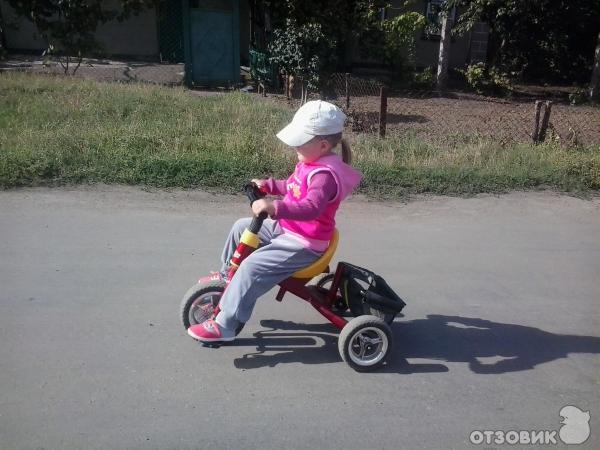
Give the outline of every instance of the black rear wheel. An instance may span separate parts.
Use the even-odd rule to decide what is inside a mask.
[[[317,276],[312,279],[309,284],[317,287],[322,290],[323,293],[326,293],[330,291],[335,275],[334,273],[325,272]],[[348,306],[338,290],[336,300],[333,305],[335,311],[339,313],[343,313],[348,310]]]
[[[338,349],[341,357],[350,367],[359,372],[364,372],[376,369],[384,364],[392,352],[392,333],[390,327],[382,318],[369,315],[354,318],[342,329],[338,341]]]
[[[391,324],[395,318],[395,314],[385,312],[365,302],[355,308],[352,314],[355,318],[364,315],[371,315],[382,319],[389,324]],[[310,284],[322,289],[324,293],[330,291],[335,275],[334,273],[322,273],[311,280]],[[342,285],[338,289],[337,298],[333,305],[336,312],[341,314],[347,311],[349,307],[341,293]]]

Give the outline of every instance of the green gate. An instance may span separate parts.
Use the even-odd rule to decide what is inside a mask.
[[[240,79],[239,42],[239,0],[184,0],[184,26],[186,58],[186,81],[189,86],[229,86],[239,83]]]

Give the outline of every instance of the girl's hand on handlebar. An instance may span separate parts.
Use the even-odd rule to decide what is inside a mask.
[[[252,210],[255,216],[258,216],[260,213],[265,212],[270,216],[275,215],[275,208],[273,204],[270,200],[260,199],[253,202],[252,206]]]
[[[268,180],[260,179],[252,179],[251,182],[255,184],[259,189],[261,189],[266,185],[266,181]]]

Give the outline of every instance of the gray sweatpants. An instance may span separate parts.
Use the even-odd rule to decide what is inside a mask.
[[[306,267],[318,259],[322,254],[304,247],[296,240],[284,234],[277,221],[270,219],[266,219],[258,234],[260,242],[259,248],[243,261],[227,288],[220,302],[221,311],[215,319],[220,325],[231,330],[236,329],[239,324],[248,321],[258,298],[279,283],[297,271]],[[235,222],[226,241],[221,258],[222,262],[221,273],[226,274],[232,256],[239,243],[242,233],[251,223],[252,218],[243,218]]]

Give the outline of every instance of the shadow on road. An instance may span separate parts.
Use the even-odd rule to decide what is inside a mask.
[[[236,368],[250,369],[268,366],[273,367],[277,364],[299,362],[310,364],[318,364],[338,362],[339,358],[337,347],[337,336],[336,328],[329,323],[319,324],[300,324],[288,321],[274,320],[262,320],[261,325],[266,329],[255,332],[253,338],[237,338],[232,345],[239,346],[256,346],[256,352],[252,352],[234,360],[234,364]]]
[[[394,352],[389,363],[376,372],[405,374],[449,371],[447,366],[438,362],[410,363],[409,359],[421,359],[448,362],[463,362],[468,364],[471,371],[478,374],[495,374],[533,369],[536,365],[567,357],[570,353],[600,353],[600,337],[554,334],[532,327],[494,322],[482,319],[456,316],[428,315],[427,318],[405,322],[397,321],[392,326],[394,337]],[[257,347],[255,351],[234,360],[235,368],[250,369],[287,363],[321,364],[339,362],[340,358],[337,348],[337,330],[330,324],[307,325],[278,320],[262,320],[261,325],[266,329],[255,332],[253,338],[238,338],[233,345]]]

